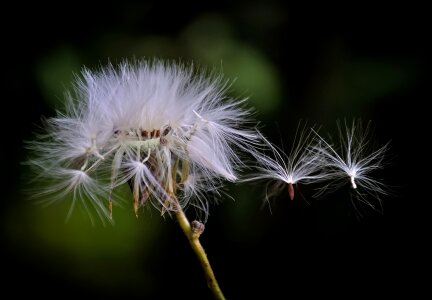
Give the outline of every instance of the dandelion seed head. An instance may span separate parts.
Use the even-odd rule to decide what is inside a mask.
[[[85,68],[75,83],[75,90],[66,95],[66,110],[47,120],[43,130],[29,146],[35,156],[29,163],[37,168],[40,176],[55,179],[58,185],[45,187],[39,194],[45,197],[49,194],[60,195],[74,191],[75,187],[82,186],[102,208],[106,199],[98,198],[99,192],[110,193],[121,184],[129,183],[137,204],[143,197],[162,211],[177,209],[171,202],[174,195],[182,208],[192,205],[207,209],[204,193],[214,190],[222,180],[237,181],[238,171],[244,166],[241,152],[254,152],[261,138],[256,129],[250,126],[250,111],[244,108],[245,100],[228,99],[225,95],[227,85],[220,76],[196,72],[192,67],[169,62],[156,61],[143,61],[131,63],[123,62],[117,67],[110,65],[95,72]]]

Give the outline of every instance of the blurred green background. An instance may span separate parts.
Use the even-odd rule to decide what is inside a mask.
[[[430,54],[425,47],[430,34],[425,34],[427,22],[424,11],[416,7],[367,5],[357,7],[293,5],[271,0],[205,6],[151,2],[107,4],[91,7],[70,2],[64,10],[47,7],[10,8],[14,21],[3,24],[4,38],[5,89],[2,125],[4,137],[1,149],[2,184],[1,219],[4,289],[18,295],[30,290],[33,296],[87,296],[101,298],[137,297],[146,299],[162,299],[176,296],[191,299],[207,299],[211,297],[198,264],[175,220],[160,217],[156,211],[147,210],[138,219],[133,216],[132,202],[114,210],[115,226],[92,225],[83,211],[77,210],[66,224],[67,202],[45,208],[28,201],[24,193],[26,169],[20,164],[28,157],[22,140],[30,140],[43,115],[49,117],[63,107],[63,95],[83,66],[94,69],[110,61],[115,64],[126,58],[161,58],[187,62],[222,72],[233,84],[230,92],[233,97],[248,97],[265,134],[278,145],[289,150],[300,118],[321,125],[323,131],[335,132],[337,119],[359,117],[366,121],[372,119],[378,146],[391,140],[390,163],[380,175],[393,187],[394,193],[385,199],[383,215],[361,206],[362,218],[358,217],[343,189],[319,201],[312,199],[313,188],[300,186],[303,197],[291,202],[285,193],[271,202],[271,210],[262,204],[265,187],[260,185],[227,186],[227,192],[236,200],[226,199],[219,205],[211,206],[210,215],[202,241],[222,287],[229,299],[247,298],[261,293],[270,299],[301,292],[305,297],[318,290],[324,295],[346,295],[344,289],[369,291],[376,287],[381,293],[402,288],[399,283],[418,255],[413,249],[424,249],[419,246],[424,220],[419,214],[424,202],[420,175],[415,188],[406,174],[415,173],[412,157],[417,158],[419,141],[414,134],[424,129],[423,103],[431,99],[424,91],[428,81],[426,62]],[[394,286],[387,289],[381,278],[390,278]],[[407,244],[412,245],[409,251],[402,250]]]

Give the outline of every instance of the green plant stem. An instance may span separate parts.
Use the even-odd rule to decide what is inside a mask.
[[[216,299],[225,300],[225,298],[220,288],[213,271],[204,249],[201,244],[199,240],[199,236],[193,234],[190,223],[182,209],[179,207],[175,214],[181,228],[187,237],[189,241],[192,248],[196,254],[201,265],[204,271],[208,286]]]

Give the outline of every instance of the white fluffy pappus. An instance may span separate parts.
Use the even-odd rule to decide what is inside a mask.
[[[308,128],[306,123],[303,124],[300,122],[297,128],[296,134],[292,144],[291,150],[289,156],[273,145],[266,139],[262,137],[270,153],[269,155],[258,152],[253,152],[258,162],[257,171],[246,178],[245,181],[260,180],[270,180],[267,190],[266,195],[267,200],[272,197],[278,195],[285,188],[287,188],[290,199],[294,201],[295,191],[295,185],[301,182],[306,184],[323,180],[328,176],[322,172],[322,161],[320,155],[316,152],[314,143],[318,141],[314,138],[312,128]]]
[[[244,108],[245,100],[228,99],[225,95],[227,84],[220,77],[197,72],[190,66],[156,60],[151,62],[143,61],[131,63],[123,62],[117,67],[110,65],[95,73],[85,68],[81,79],[77,79],[75,91],[67,95],[67,105],[65,113],[58,112],[57,117],[46,120],[42,134],[28,144],[34,155],[28,162],[37,168],[37,179],[48,180],[49,185],[44,185],[37,195],[49,201],[63,200],[65,195],[72,195],[73,203],[79,202],[88,207],[90,202],[102,219],[112,214],[112,192],[120,185],[128,182],[134,197],[135,214],[148,201],[163,212],[175,211],[180,206],[184,208],[191,205],[208,213],[207,192],[216,191],[223,180],[236,181],[238,170],[243,167],[242,152],[254,153],[262,137],[250,123],[250,111]]]
[[[374,171],[381,169],[384,165],[383,161],[385,152],[388,150],[388,143],[378,148],[374,149],[370,145],[372,136],[370,121],[364,128],[360,120],[354,119],[350,126],[345,119],[344,124],[338,123],[339,144],[333,145],[320,136],[316,133],[317,137],[321,143],[315,149],[322,157],[325,168],[330,182],[322,187],[316,196],[333,191],[349,182],[353,192],[352,195],[357,199],[375,209],[379,208],[368,200],[368,195],[374,199],[378,200],[378,205],[381,205],[381,195],[388,194],[388,188],[381,182],[372,176]]]

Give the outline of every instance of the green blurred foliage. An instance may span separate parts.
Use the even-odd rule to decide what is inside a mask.
[[[70,219],[66,219],[66,214],[70,207],[70,198],[48,206],[25,202],[11,210],[3,222],[8,237],[20,252],[31,247],[31,255],[50,269],[56,270],[72,280],[90,285],[102,287],[108,286],[113,290],[131,287],[148,288],[152,281],[152,276],[143,270],[142,265],[147,264],[160,245],[160,237],[164,235],[163,224],[164,219],[158,213],[147,210],[143,211],[139,218],[135,218],[131,202],[126,202],[121,206],[115,206],[113,211],[114,223],[110,224],[104,219],[105,227],[95,212],[82,207],[76,207]],[[132,194],[123,187],[123,196],[130,198]],[[92,223],[88,213],[93,214],[94,223]]]
[[[194,22],[185,30],[181,36],[182,44],[187,45],[189,56],[200,62],[204,63],[209,66],[216,66],[220,64],[223,74],[229,79],[234,80],[232,88],[236,94],[245,97],[250,97],[250,104],[256,108],[258,112],[264,115],[270,115],[276,110],[281,99],[280,84],[276,69],[269,60],[256,48],[236,40],[233,33],[231,26],[223,17],[211,15],[202,17]]]
[[[35,69],[35,77],[42,93],[44,99],[47,103],[49,107],[60,109],[64,108],[64,101],[65,93],[73,88],[73,83],[77,75],[79,75],[83,66],[83,62],[78,51],[71,46],[61,45],[59,47],[47,55],[39,61]]]
[[[413,83],[418,75],[418,72],[406,63],[382,60],[362,59],[350,59],[332,63],[331,66],[324,67],[325,71],[321,71],[319,75],[320,80],[312,90],[311,96],[320,99],[320,106],[315,108],[324,114],[326,118],[333,116],[333,118],[364,116],[368,116],[375,107],[380,101],[388,96],[405,90]]]

